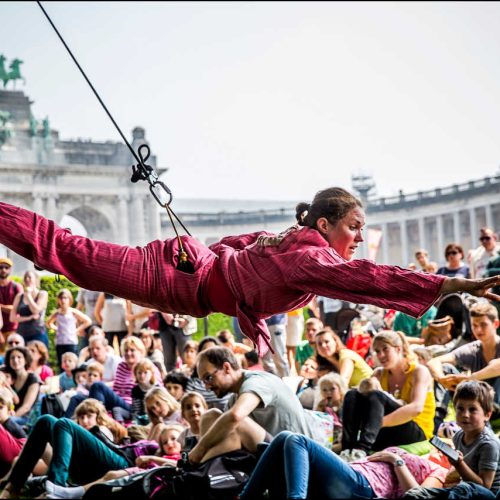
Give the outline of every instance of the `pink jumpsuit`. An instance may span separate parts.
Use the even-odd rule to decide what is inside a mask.
[[[272,315],[304,307],[316,295],[398,310],[416,317],[421,316],[439,297],[444,276],[411,271],[394,266],[379,265],[367,260],[346,261],[332,249],[316,230],[308,228],[293,229],[277,246],[262,246],[256,241],[258,236],[268,233],[255,233],[225,238],[208,248],[195,239],[187,236],[181,237],[195,269],[194,275],[176,270],[178,244],[176,239],[156,240],[143,247],[127,247],[74,235],[50,221],[30,211],[0,202],[0,243],[46,270],[63,275],[80,287],[107,292],[158,310],[203,317],[213,312],[221,312],[238,318],[242,331],[255,343],[262,354],[269,344],[269,335],[264,319]]]

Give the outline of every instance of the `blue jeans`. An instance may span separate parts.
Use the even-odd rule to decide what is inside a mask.
[[[20,490],[37,462],[41,457],[47,444],[51,444],[53,449],[53,457],[48,470],[48,479],[57,485],[66,486],[69,474],[76,484],[84,484],[98,479],[106,472],[125,468],[129,466],[126,459],[109,448],[95,436],[71,420],[65,418],[57,419],[51,415],[43,415],[37,421],[9,477],[9,481],[16,490]]]
[[[252,474],[241,495],[241,500],[257,498],[267,490],[273,500],[290,499],[322,499],[327,500],[351,498],[356,499],[369,499],[374,498],[375,494],[365,477],[339,458],[336,454],[325,448],[306,436],[284,431],[276,436],[260,458]]]
[[[126,402],[109,387],[103,382],[94,382],[90,387],[88,398],[93,398],[103,403],[105,407],[108,411],[112,411],[115,406],[131,412],[131,405]],[[78,405],[88,397],[81,394],[75,394],[71,399],[65,412],[64,416],[71,419],[75,410]]]

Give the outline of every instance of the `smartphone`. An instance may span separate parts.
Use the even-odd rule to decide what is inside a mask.
[[[459,452],[454,449],[436,436],[434,436],[428,441],[435,447],[451,460],[456,462],[459,458]]]

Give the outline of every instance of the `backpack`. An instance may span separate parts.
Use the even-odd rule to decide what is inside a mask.
[[[63,405],[58,394],[46,394],[41,401],[41,408],[40,415],[48,414],[52,415],[57,418],[63,417],[65,412]]]

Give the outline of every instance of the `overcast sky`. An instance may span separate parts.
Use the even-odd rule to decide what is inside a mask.
[[[428,189],[499,173],[500,159],[500,3],[444,3],[209,2],[48,2],[44,5],[127,136],[135,125],[142,125],[161,165],[170,169],[166,179],[177,197],[309,200],[318,189],[334,185],[351,188],[351,173],[373,174],[379,196]],[[0,52],[9,59],[22,58],[26,87],[18,86],[31,97],[36,118],[48,117],[63,139],[78,137],[118,141],[119,136],[35,2],[1,2]]]

